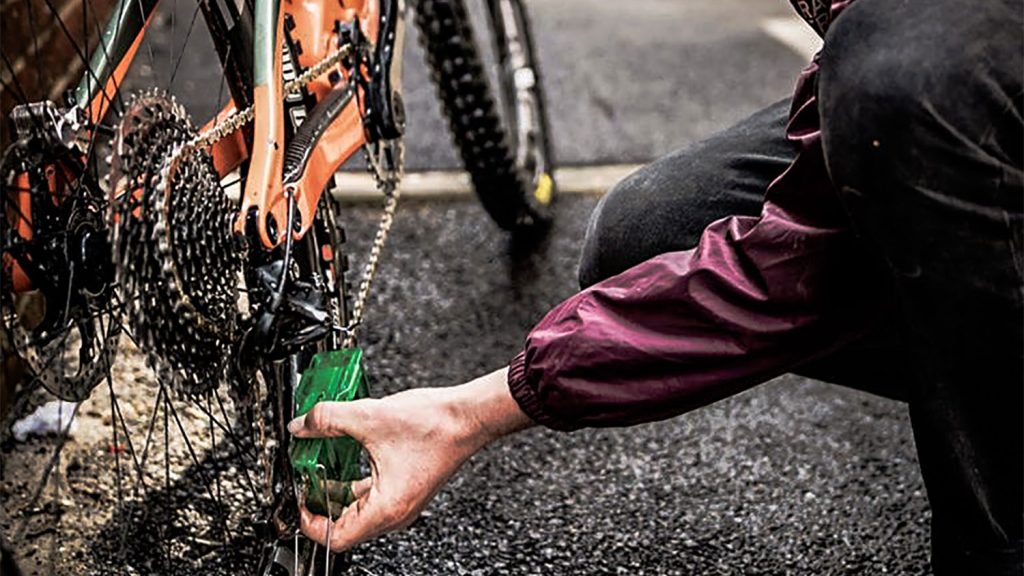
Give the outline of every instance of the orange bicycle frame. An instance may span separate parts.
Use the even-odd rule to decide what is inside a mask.
[[[275,248],[286,239],[281,229],[288,223],[288,204],[295,202],[294,221],[291,232],[296,239],[302,237],[312,224],[321,194],[336,170],[367,141],[363,121],[365,96],[360,82],[349,82],[349,71],[342,66],[309,82],[304,88],[319,101],[352,84],[355,91],[307,151],[302,171],[285,183],[282,172],[285,150],[282,65],[285,15],[295,24],[290,34],[303,48],[296,61],[303,68],[312,67],[339,48],[339,33],[336,22],[359,26],[362,36],[374,45],[377,41],[382,0],[282,0],[255,0],[251,94],[240,95],[253,104],[255,121],[251,131],[247,126],[223,137],[210,146],[215,168],[222,179],[248,159],[248,176],[235,231],[258,237],[265,249]],[[101,45],[93,53],[74,94],[74,106],[79,109],[88,140],[88,131],[108,114],[158,6],[159,0],[118,0],[108,20]],[[31,238],[31,212],[26,191],[13,200],[23,213],[13,218],[16,231],[26,240]],[[14,277],[17,291],[31,289],[31,283],[19,265],[5,257],[2,269]],[[207,129],[236,109],[235,98],[207,125]],[[17,187],[27,189],[27,173],[17,177]],[[246,230],[246,222],[251,219],[255,229]],[[369,71],[361,69],[355,72],[367,76]]]
[[[295,203],[295,219],[290,232],[298,239],[306,233],[311,225],[323,190],[338,167],[367,141],[362,123],[364,95],[358,85],[337,115],[308,152],[305,168],[299,176],[285,185],[282,172],[285,154],[282,63],[285,13],[295,23],[293,32],[303,48],[297,62],[305,69],[328,57],[340,44],[334,22],[358,22],[363,33],[373,43],[377,38],[380,0],[283,0],[256,0],[254,83],[253,100],[255,115],[248,176],[236,227],[238,233],[246,232],[247,220],[265,248],[272,248],[283,243],[290,201]],[[243,138],[233,137],[219,140],[212,151],[218,170],[225,174],[248,155],[238,147],[244,143]],[[305,88],[321,102],[334,90],[347,89],[349,72],[339,67],[337,75],[327,74],[313,80]],[[330,83],[331,76],[340,79],[337,85]]]
[[[321,193],[338,167],[367,141],[362,122],[364,96],[360,87],[308,152],[309,157],[300,176],[285,187],[282,172],[285,149],[283,103],[283,59],[284,23],[286,14],[293,24],[292,37],[303,49],[297,60],[301,68],[308,68],[332,54],[340,46],[336,22],[351,24],[357,22],[365,38],[374,44],[378,36],[381,0],[282,0],[255,0],[252,75],[252,93],[248,95],[255,111],[253,129],[239,129],[215,142],[210,149],[218,174],[223,178],[248,159],[249,163],[246,185],[235,230],[243,234],[247,218],[253,218],[256,234],[265,248],[272,248],[283,243],[284,236],[278,228],[285,225],[290,197],[295,203],[295,224],[291,233],[300,238],[311,226]],[[90,123],[98,122],[106,115],[127,72],[160,0],[121,0],[115,8],[107,27],[109,43],[96,50],[76,93],[77,105],[83,109]],[[339,86],[348,84],[349,71],[339,66],[337,75],[325,74],[307,83],[306,90],[320,101]],[[210,128],[237,108],[233,100],[205,126]]]

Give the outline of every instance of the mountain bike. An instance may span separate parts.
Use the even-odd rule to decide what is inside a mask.
[[[375,272],[398,205],[406,124],[401,78],[406,7],[403,0],[268,0],[208,1],[159,12],[159,0],[13,0],[3,4],[0,100],[6,118],[0,173],[2,272],[0,283],[0,340],[5,378],[2,425],[4,514],[0,521],[3,542],[17,560],[34,562],[42,572],[288,574],[337,573],[345,564],[296,535],[297,508],[308,483],[289,466],[287,423],[294,413],[300,374],[318,351],[355,348]],[[485,0],[484,7],[493,44],[495,83],[490,83],[464,0],[416,0],[410,8],[456,146],[485,210],[500,227],[516,235],[538,236],[550,222],[555,188],[546,114],[528,16],[521,0]],[[360,150],[384,200],[382,216],[356,291],[350,284],[341,209],[333,190],[336,171]],[[12,449],[11,424],[53,398],[59,398],[56,439],[35,444],[44,456],[34,458]],[[97,418],[110,426],[105,454],[63,456],[75,418]],[[68,517],[84,507],[107,515],[98,535]],[[177,94],[186,71],[213,69],[209,84]],[[137,348],[151,373],[117,363],[119,350]]]

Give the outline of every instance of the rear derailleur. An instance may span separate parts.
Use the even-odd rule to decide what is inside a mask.
[[[248,279],[250,305],[254,312],[250,327],[245,331],[239,347],[238,360],[239,369],[244,372],[256,369],[261,361],[277,361],[282,360],[325,338],[339,328],[334,323],[323,281],[317,277],[306,279],[297,278],[289,279],[286,269],[290,264],[282,257],[253,268],[248,272],[252,277]]]

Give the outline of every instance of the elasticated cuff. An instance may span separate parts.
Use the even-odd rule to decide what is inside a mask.
[[[571,430],[573,427],[544,411],[541,401],[536,392],[527,381],[525,351],[521,351],[509,364],[508,377],[508,384],[512,395],[522,411],[535,422],[543,426],[557,430]]]

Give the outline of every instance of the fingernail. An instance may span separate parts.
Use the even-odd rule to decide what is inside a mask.
[[[294,434],[301,430],[303,426],[302,427],[302,423],[303,417],[298,417],[289,422],[287,428],[290,433]]]

